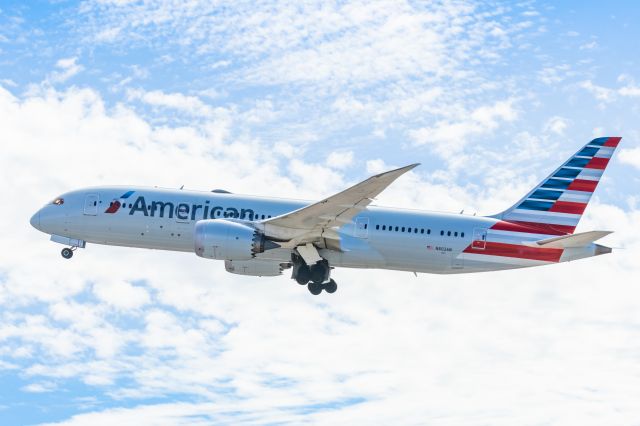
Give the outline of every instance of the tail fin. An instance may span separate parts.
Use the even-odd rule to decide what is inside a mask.
[[[510,223],[506,227],[518,226],[531,229],[543,234],[554,235],[564,235],[573,233],[607,165],[621,139],[620,137],[603,137],[592,140],[512,207],[494,217]]]

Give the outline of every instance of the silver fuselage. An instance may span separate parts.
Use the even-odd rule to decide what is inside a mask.
[[[194,252],[194,227],[198,220],[228,218],[241,221],[257,222],[284,214],[309,205],[308,201],[172,189],[118,187],[114,186],[82,189],[61,195],[64,200],[62,205],[48,204],[37,212],[31,220],[32,225],[61,243],[60,238],[107,245],[188,252]],[[553,263],[594,256],[596,244],[578,249],[564,250],[555,262],[518,256],[488,255],[483,243],[491,244],[492,240],[511,241],[516,246],[542,239],[544,235],[503,232],[490,229],[498,222],[496,218],[369,206],[350,222],[337,229],[340,240],[338,247],[320,245],[319,252],[332,266],[356,268],[377,268],[432,273],[463,273],[507,269]],[[291,260],[291,250],[279,248],[259,254],[258,258],[287,262]],[[117,210],[112,207],[113,200],[120,200]],[[132,193],[123,200],[122,193]]]

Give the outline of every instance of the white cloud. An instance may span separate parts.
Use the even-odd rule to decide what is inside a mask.
[[[39,383],[33,383],[25,386],[20,389],[24,391],[31,393],[40,393],[51,392],[56,390],[56,385],[52,382],[41,382]]]
[[[571,69],[567,64],[564,64],[555,66],[545,67],[538,72],[538,76],[543,83],[550,85],[559,83],[565,80],[570,76],[574,74]]]
[[[141,307],[150,302],[150,297],[148,291],[141,287],[133,285],[125,281],[102,281],[93,285],[93,291],[99,299],[115,307],[123,309],[136,309]]]
[[[602,86],[596,85],[590,80],[585,80],[579,84],[580,87],[586,90],[592,94],[596,99],[601,101],[610,102],[614,99],[615,91]]]
[[[10,87],[16,87],[17,85],[13,80],[5,78],[1,79],[0,78],[0,83],[2,83],[2,85]]]
[[[66,81],[83,70],[84,68],[83,66],[77,63],[78,57],[72,57],[70,58],[64,58],[57,61],[55,66],[60,71],[55,71],[50,74],[49,79],[52,83],[62,83]]]
[[[622,87],[618,89],[618,93],[622,96],[633,97],[640,97],[640,87],[631,85],[627,85],[629,86]]]
[[[174,109],[191,115],[205,117],[212,117],[217,113],[214,109],[203,102],[197,96],[187,96],[180,93],[165,93],[159,90],[150,91],[146,91],[138,89],[128,89],[127,94],[128,100],[140,100],[145,103],[152,106]]]
[[[623,163],[628,164],[640,169],[640,148],[626,148],[621,150],[618,156],[619,160]]]
[[[590,92],[597,99],[607,102],[611,102],[615,100],[617,96],[626,97],[640,97],[640,87],[638,87],[632,77],[623,74],[618,77],[618,82],[622,83],[626,83],[626,85],[618,88],[617,89],[609,88],[593,84],[589,79],[580,83],[580,87]]]
[[[565,118],[558,116],[554,116],[549,119],[544,126],[544,130],[554,133],[557,135],[563,135],[565,131],[569,124],[569,121]]]
[[[592,42],[585,43],[579,46],[579,49],[582,50],[592,50],[598,47],[598,43],[595,41],[590,41]]]
[[[489,133],[497,129],[501,123],[514,121],[519,114],[513,105],[515,100],[506,100],[479,107],[469,112],[463,111],[456,121],[443,120],[438,122],[433,126],[410,131],[410,136],[417,145],[428,145],[433,146],[435,152],[444,158],[449,159],[456,156],[470,142],[472,137]]]
[[[353,164],[354,155],[353,151],[335,151],[330,153],[326,160],[326,165],[329,167],[339,169],[345,169]]]

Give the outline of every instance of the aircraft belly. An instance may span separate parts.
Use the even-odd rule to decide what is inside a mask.
[[[422,240],[418,238],[404,237],[393,235],[383,236],[378,236],[372,241],[372,245],[380,252],[384,260],[384,266],[390,269],[405,270],[419,272],[428,272],[439,273],[446,269],[450,262],[450,253],[444,251],[428,250]]]
[[[184,251],[193,251],[193,224],[188,224],[177,228],[171,219],[143,217],[136,218],[132,217],[123,218],[116,216],[111,217],[103,216],[94,216],[86,219],[82,231],[78,237],[90,243],[142,248]]]

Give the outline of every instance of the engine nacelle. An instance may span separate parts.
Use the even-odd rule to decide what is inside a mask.
[[[254,276],[277,276],[282,274],[282,270],[290,266],[285,263],[281,263],[277,261],[258,259],[253,259],[245,261],[227,260],[225,262],[225,267],[226,271],[234,274]]]
[[[201,220],[196,223],[194,233],[195,253],[201,257],[219,260],[251,260],[256,254],[264,252],[267,249],[280,247],[275,243],[267,240],[263,234],[251,227],[243,224],[223,219],[215,219],[211,220]]]

